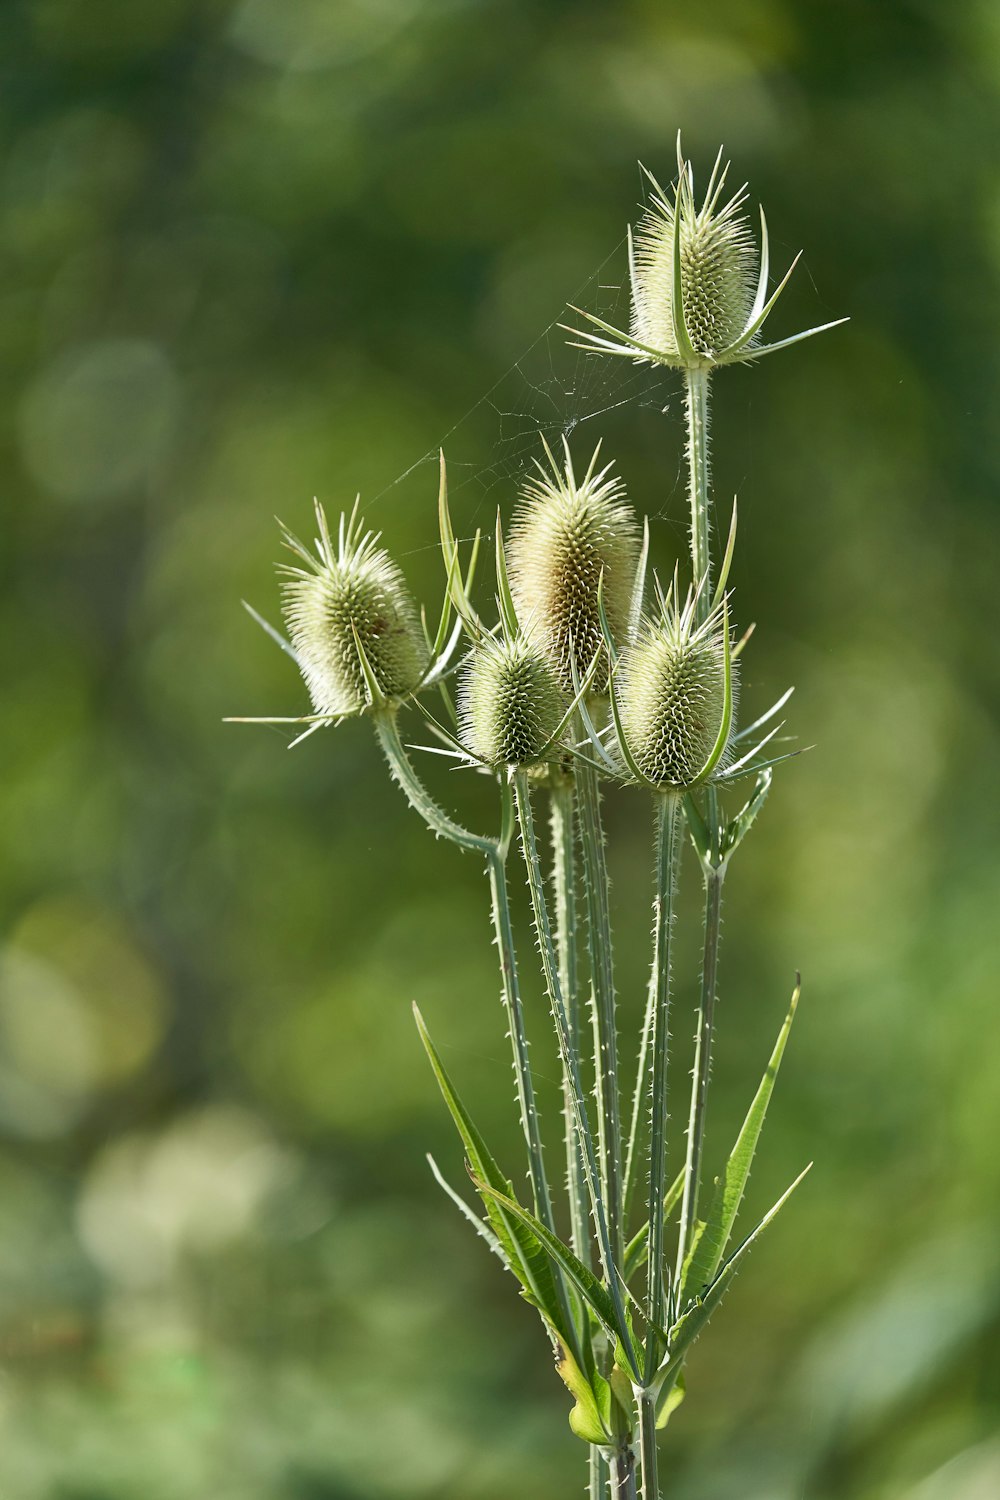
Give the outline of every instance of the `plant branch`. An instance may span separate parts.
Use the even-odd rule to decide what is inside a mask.
[[[532,906],[546,986],[550,1001],[563,1066],[572,1083],[575,1125],[586,1168],[587,1183],[604,1274],[620,1328],[627,1326],[618,1267],[620,1263],[612,1237],[593,1138],[589,1123],[578,1058],[571,1048],[567,1014],[561,987],[536,840],[528,774],[520,769],[514,773],[515,799]]]
[[[659,1500],[658,1471],[656,1394],[649,1390],[644,1390],[638,1394],[640,1441],[640,1458],[642,1482],[642,1500]]]
[[[696,603],[696,622],[700,624],[708,617],[712,605],[711,582],[709,448],[709,372],[705,370],[686,370],[685,375],[686,396],[687,456],[689,469],[690,537],[694,587],[698,591]]]
[[[667,1070],[668,1056],[672,934],[680,848],[681,810],[679,795],[669,791],[657,793],[655,808],[655,860],[653,977],[654,993],[652,1044],[647,1250],[647,1320],[650,1326],[646,1344],[645,1383],[649,1385],[663,1352],[657,1330],[666,1326],[668,1305],[664,1248],[664,1198],[666,1187]]]
[[[593,1020],[595,1047],[595,1087],[598,1106],[599,1144],[603,1190],[608,1214],[609,1231],[616,1258],[620,1261],[623,1248],[621,1173],[621,1144],[615,992],[608,873],[597,776],[593,767],[582,760],[577,766],[578,812],[580,824],[591,965]]]
[[[725,863],[716,866],[705,865],[705,921],[702,972],[695,1050],[676,1269],[676,1279],[679,1286],[697,1218],[708,1093],[711,1065],[720,936],[722,890],[726,869]]]
[[[375,729],[391,771],[410,804],[436,834],[485,857],[489,877],[494,928],[500,960],[503,999],[512,1046],[520,1119],[528,1151],[530,1180],[536,1215],[554,1232],[554,1213],[544,1165],[540,1125],[532,1076],[507,889],[505,866],[506,843],[474,835],[450,819],[435,803],[421,781],[399,737],[395,714],[388,711],[373,714]],[[504,824],[508,822],[509,789],[504,788]]]
[[[555,935],[560,983],[567,1016],[567,1028],[572,1056],[580,1057],[580,1021],[577,964],[575,815],[575,788],[572,778],[555,773],[559,778],[552,786],[550,796],[550,822],[553,856],[552,870],[555,899]],[[563,1066],[563,1103],[567,1190],[570,1210],[571,1245],[578,1259],[589,1268],[591,1264],[585,1172],[575,1120],[572,1078]]]

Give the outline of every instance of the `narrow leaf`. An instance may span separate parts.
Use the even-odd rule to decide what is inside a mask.
[[[746,803],[728,824],[725,830],[723,844],[723,852],[727,859],[740,845],[756,818],[767,796],[773,779],[770,770],[764,770],[758,777],[754,789]]]
[[[442,1094],[462,1139],[477,1186],[483,1196],[491,1226],[508,1258],[512,1270],[532,1302],[564,1345],[573,1341],[575,1333],[566,1326],[548,1253],[539,1243],[530,1220],[521,1219],[522,1210],[509,1211],[514,1202],[512,1185],[503,1175],[457,1094],[434,1046],[418,1009],[414,1006],[417,1027]]]
[[[573,1282],[606,1331],[621,1349],[637,1377],[638,1373],[630,1328],[619,1323],[613,1300],[605,1285],[574,1254],[571,1250],[538,1219],[514,1200],[483,1182],[477,1182],[477,1187],[484,1196],[496,1201],[510,1217],[514,1218],[531,1231],[555,1263]]]
[[[675,1381],[671,1384],[658,1405],[656,1424],[657,1430],[662,1430],[667,1426],[670,1416],[682,1403],[686,1395],[686,1387],[683,1372],[679,1372]]]
[[[445,1179],[432,1155],[428,1153],[426,1158],[433,1176],[438,1184],[472,1226],[477,1235],[486,1243],[489,1248],[503,1263],[507,1269],[511,1269],[510,1261],[499,1239],[487,1222],[481,1220],[460,1195]]]
[[[746,1117],[722,1177],[718,1181],[707,1219],[697,1231],[683,1269],[679,1304],[681,1308],[713,1281],[728,1244],[749,1176],[755,1152],[799,1000],[801,982],[797,980],[786,1018],[780,1031],[766,1071]]]
[[[670,1330],[670,1346],[668,1357],[657,1376],[657,1384],[663,1389],[679,1371],[690,1348],[711,1317],[729,1288],[747,1253],[765,1229],[772,1221],[811,1169],[811,1162],[771,1208],[756,1228],[750,1233],[724,1265],[704,1295],[684,1314],[680,1317]]]
[[[645,1248],[648,1235],[648,1220],[628,1244],[625,1250],[622,1266],[622,1278],[627,1282],[639,1270],[645,1259]],[[684,1173],[682,1168],[666,1193],[663,1204],[663,1219],[665,1225],[681,1198],[683,1190]]]

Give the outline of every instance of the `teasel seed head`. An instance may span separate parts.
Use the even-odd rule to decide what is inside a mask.
[[[548,465],[537,464],[538,472],[525,482],[507,546],[511,589],[521,627],[538,642],[566,692],[573,692],[574,672],[582,679],[603,642],[598,592],[603,580],[603,603],[613,636],[622,643],[626,638],[640,547],[640,534],[635,515],[625,501],[624,483],[610,473],[610,464],[597,473],[598,447],[582,480],[576,479],[568,446],[564,441],[565,462],[561,468],[546,445]],[[596,692],[607,691],[607,664],[600,668],[593,685]]]
[[[741,211],[748,199],[743,189],[720,208],[716,205],[726,172],[714,174],[701,207],[696,207],[691,166],[683,162],[677,191],[672,200],[651,177],[652,191],[650,202],[636,229],[632,249],[632,337],[668,355],[678,365],[710,363],[745,331],[753,305],[758,274],[757,253],[749,222]],[[673,317],[675,266],[675,231],[679,239],[679,267],[684,319],[694,359],[678,346]]]
[[[574,337],[574,347],[690,371],[707,370],[732,363],[753,361],[846,321],[842,318],[765,345],[760,332],[788,282],[799,256],[795,259],[773,292],[768,295],[769,255],[767,224],[761,208],[759,252],[744,210],[748,200],[745,186],[720,206],[729,166],[719,152],[700,207],[695,203],[693,169],[683,156],[678,134],[678,179],[673,192],[665,191],[644,167],[652,189],[649,203],[635,230],[628,234],[631,295],[631,327],[627,333],[584,309],[572,309],[600,331],[582,330],[563,325]]]
[[[493,768],[532,765],[549,753],[568,704],[553,668],[535,640],[520,634],[514,639],[487,637],[473,649],[461,676],[458,705],[465,744],[478,759]]]
[[[317,714],[339,718],[361,713],[371,706],[372,694],[367,681],[362,652],[381,693],[388,699],[403,699],[417,689],[428,664],[417,611],[398,567],[379,543],[379,535],[364,531],[356,503],[350,518],[342,514],[335,546],[323,509],[317,502],[316,515],[319,531],[314,555],[287,531],[284,539],[304,565],[283,567],[283,612],[290,637]]]
[[[701,777],[717,745],[726,710],[726,623],[716,610],[705,624],[695,628],[692,609],[678,610],[669,600],[658,620],[645,622],[635,643],[623,655],[615,683],[622,730],[637,771],[650,782],[680,790],[693,786]],[[729,745],[722,749],[714,766],[724,769]],[[735,673],[730,661],[730,689],[735,699]]]

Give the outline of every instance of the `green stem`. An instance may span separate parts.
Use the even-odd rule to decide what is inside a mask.
[[[555,1026],[562,1064],[572,1084],[575,1126],[586,1169],[586,1176],[604,1275],[620,1328],[626,1328],[625,1311],[618,1268],[620,1261],[611,1233],[599,1168],[582,1085],[578,1056],[572,1051],[566,1009],[561,987],[535,834],[528,774],[521,769],[514,773],[515,799],[532,906],[545,980]]]
[[[713,1037],[721,921],[722,889],[726,871],[726,864],[705,866],[705,922],[701,985],[697,1026],[678,1245],[676,1284],[680,1288],[684,1266],[697,1220]]]
[[[595,1075],[602,1184],[611,1238],[616,1258],[621,1259],[623,1248],[621,1177],[622,1152],[618,1078],[616,1012],[608,874],[600,805],[600,792],[595,768],[581,760],[577,768],[578,803],[590,948],[595,1056]]]
[[[705,821],[709,837],[709,856],[705,863],[705,911],[702,974],[677,1259],[678,1287],[697,1217],[714,1023],[715,997],[721,924],[721,896],[726,864],[719,858],[720,824],[717,792],[711,785],[706,790]],[[705,371],[688,371],[686,377],[687,448],[691,513],[691,555],[695,582],[702,582],[695,613],[699,622],[705,619],[712,608],[712,565],[710,543],[709,406],[709,374]]]
[[[638,1396],[640,1443],[640,1458],[642,1482],[642,1500],[659,1500],[656,1397],[650,1391],[644,1391]]]
[[[650,1049],[655,1009],[655,977],[651,969],[640,1039],[640,1045],[626,1151],[622,1198],[623,1202],[623,1213],[627,1219],[638,1170],[639,1150],[643,1113],[648,1097],[647,1087]]]
[[[580,1057],[580,1022],[577,965],[575,824],[575,786],[572,776],[552,769],[553,781],[550,794],[550,828],[553,854],[552,871],[555,902],[555,937],[560,981],[566,1009],[570,1043],[573,1056]],[[585,1167],[575,1120],[573,1081],[565,1064],[563,1070],[563,1106],[567,1193],[570,1213],[571,1246],[578,1259],[590,1268],[591,1256]],[[607,1470],[600,1449],[592,1444],[588,1450],[588,1500],[606,1500]]]
[[[667,1298],[664,1250],[664,1200],[666,1182],[667,1081],[672,934],[680,848],[681,812],[679,797],[670,791],[656,794],[655,825],[654,952],[653,959],[654,1002],[653,1015],[647,1249],[647,1316],[650,1326],[646,1345],[645,1384],[652,1381],[663,1350],[656,1330],[666,1325]]]
[[[687,445],[691,523],[690,535],[693,578],[696,587],[700,586],[696,609],[696,619],[699,624],[708,616],[711,608],[710,494],[709,467],[709,371],[692,369],[685,372],[686,397]]]
[[[572,1055],[580,1057],[580,1021],[577,973],[575,821],[575,789],[571,777],[560,777],[552,786],[550,798],[550,824],[553,854],[553,882],[555,898],[555,934],[560,982],[567,1015],[568,1031]],[[575,1123],[572,1079],[563,1067],[563,1106],[567,1188],[570,1212],[571,1244],[578,1259],[590,1267],[590,1241],[588,1226],[585,1170]]]
[[[635,1468],[635,1455],[629,1446],[617,1451],[611,1461],[611,1494],[614,1500],[637,1500]]]
[[[552,1203],[544,1165],[541,1132],[529,1056],[523,1006],[519,985],[505,871],[506,843],[475,835],[456,823],[436,805],[419,778],[400,739],[394,711],[373,714],[374,726],[392,774],[413,808],[435,833],[450,840],[460,847],[480,854],[486,859],[491,891],[493,920],[500,960],[503,999],[511,1038],[520,1120],[528,1151],[530,1180],[536,1215],[555,1233]],[[504,788],[505,801],[509,802],[509,790]]]

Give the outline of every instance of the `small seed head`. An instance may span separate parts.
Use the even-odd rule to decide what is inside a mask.
[[[389,698],[402,698],[415,691],[427,666],[427,652],[423,644],[417,612],[398,567],[378,544],[378,535],[364,532],[356,508],[349,519],[342,515],[336,547],[333,543],[322,508],[316,509],[319,531],[315,556],[288,534],[285,539],[305,565],[283,568],[283,614],[317,714],[335,716],[357,714],[370,707],[370,697],[358,648],[359,641],[382,693]]]
[[[631,754],[641,772],[651,780],[680,790],[695,783],[716,744],[725,708],[725,672],[724,643],[718,620],[694,631],[686,627],[683,618],[668,610],[661,621],[647,622],[636,643],[623,654],[618,689],[622,726]]]
[[[573,666],[582,679],[597,652],[604,650],[597,594],[603,577],[603,601],[608,622],[615,639],[625,641],[640,544],[639,530],[633,511],[625,502],[624,484],[606,468],[596,474],[597,451],[582,481],[576,480],[567,444],[564,467],[560,469],[552,455],[524,485],[507,546],[511,589],[520,624],[536,639],[567,693],[573,691]],[[601,667],[593,685],[598,692],[607,690],[607,668]]]
[[[684,319],[697,363],[710,367],[713,355],[724,351],[744,334],[753,307],[758,271],[758,255],[749,224],[741,210],[747,199],[742,190],[720,209],[715,206],[722,184],[714,173],[701,209],[695,205],[690,167],[683,165],[677,199],[673,199],[654,183],[650,203],[636,229],[632,261],[632,302],[631,333],[634,338],[682,364],[687,363],[678,349],[673,317],[675,215],[679,214],[680,276]]]
[[[460,683],[459,709],[466,745],[480,760],[493,767],[531,765],[547,752],[568,704],[549,661],[531,638],[520,636],[513,641],[489,638],[473,650]]]

